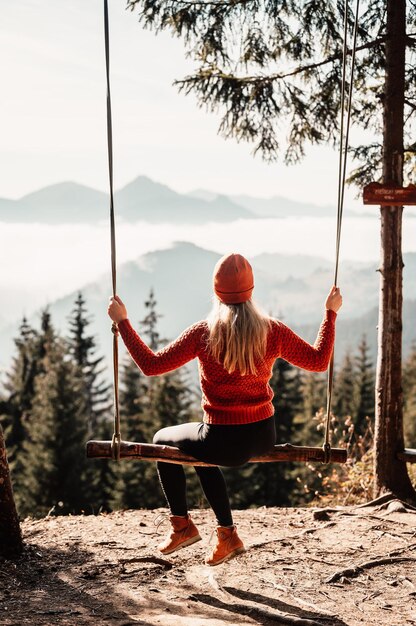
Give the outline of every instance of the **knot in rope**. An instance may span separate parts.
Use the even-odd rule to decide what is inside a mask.
[[[113,433],[111,445],[111,451],[113,460],[118,461],[120,460],[121,438],[121,434],[122,433],[118,432],[117,433]]]

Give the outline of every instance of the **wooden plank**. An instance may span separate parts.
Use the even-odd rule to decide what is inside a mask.
[[[120,458],[129,459],[136,459],[146,461],[162,461],[185,465],[209,466],[210,464],[197,460],[190,456],[185,454],[175,447],[151,444],[121,441]],[[268,454],[250,459],[251,463],[275,462],[284,461],[319,462],[324,462],[324,452],[322,448],[314,447],[294,446],[290,444],[280,444],[274,446],[274,450]],[[111,441],[103,441],[91,440],[86,443],[87,458],[112,458],[111,447]],[[345,463],[347,459],[347,450],[338,448],[331,448],[330,462]]]
[[[409,463],[416,463],[416,449],[410,449],[406,448],[401,452],[397,453],[397,458],[402,461]]]
[[[366,205],[382,205],[393,206],[416,205],[416,186],[410,183],[408,187],[403,187],[391,185],[385,185],[374,182],[365,186],[363,192],[363,203]]]

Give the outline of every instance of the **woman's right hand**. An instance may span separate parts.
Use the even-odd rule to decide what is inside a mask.
[[[334,311],[336,314],[342,306],[342,297],[339,287],[333,286],[326,300],[325,305],[326,309]]]
[[[114,323],[118,323],[128,318],[127,310],[124,304],[120,298],[116,294],[116,296],[110,298],[110,302],[108,308],[108,314]]]

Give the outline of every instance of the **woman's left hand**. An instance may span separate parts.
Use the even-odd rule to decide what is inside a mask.
[[[119,323],[124,320],[128,318],[127,310],[124,304],[120,298],[116,294],[116,296],[110,298],[110,303],[108,307],[108,314],[114,323]]]

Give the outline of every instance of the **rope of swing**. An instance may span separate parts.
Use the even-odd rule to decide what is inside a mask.
[[[111,97],[110,86],[110,65],[109,42],[109,32],[108,1],[104,0],[104,22],[105,44],[106,75],[107,93],[106,104],[107,102],[107,136],[108,158],[109,181],[110,193],[110,220],[111,242],[111,261],[112,287],[113,297],[117,294],[116,252],[115,223],[113,181],[113,152],[112,129]],[[120,457],[120,447],[121,441],[119,403],[118,362],[118,333],[117,326],[114,322],[112,326],[113,338],[113,369],[114,391],[114,426],[111,447],[113,459],[119,461]]]
[[[342,67],[341,101],[340,110],[340,138],[338,180],[337,212],[336,243],[334,281],[334,286],[338,286],[338,278],[341,236],[345,189],[347,157],[348,153],[350,121],[351,117],[353,87],[358,26],[358,17],[360,0],[356,0],[356,6],[351,54],[351,62],[349,88],[348,92],[347,107],[345,107],[345,92],[348,48],[347,44],[348,24],[349,0],[345,0],[344,13],[344,39],[343,44]],[[330,434],[331,409],[333,390],[334,366],[334,350],[331,356],[328,372],[327,395],[327,402],[324,441],[323,448],[325,455],[325,463],[329,463],[331,449]]]

